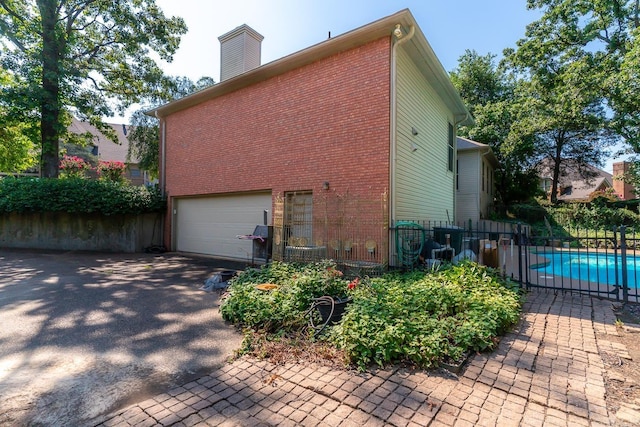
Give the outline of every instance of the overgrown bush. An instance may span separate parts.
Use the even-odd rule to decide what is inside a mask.
[[[457,361],[468,351],[484,350],[495,345],[496,339],[518,320],[520,311],[520,298],[512,283],[500,279],[490,270],[473,263],[448,268],[433,274],[421,272],[400,274],[392,273],[376,278],[348,282],[329,260],[321,263],[306,265],[275,263],[261,269],[250,269],[233,279],[228,296],[221,306],[222,317],[240,326],[278,335],[303,329],[307,321],[305,315],[314,297],[325,295],[339,296],[347,294],[353,298],[341,322],[331,329],[326,339],[346,354],[351,364],[363,369],[373,363],[381,365],[401,361],[409,361],[423,367],[432,367],[445,360]],[[273,283],[280,287],[267,292],[256,289],[256,284]]]
[[[544,221],[544,217],[548,214],[545,208],[537,204],[515,204],[508,207],[508,214],[522,221],[530,224]]]
[[[372,363],[380,365],[406,360],[422,367],[433,367],[446,360],[459,361],[467,351],[480,351],[491,348],[495,345],[497,337],[518,321],[521,306],[519,295],[511,283],[503,281],[486,268],[472,262],[442,270],[433,274],[418,273],[389,275],[371,280],[372,293],[363,287],[356,295],[341,323],[331,330],[331,340],[346,353],[351,363],[362,369]]]
[[[313,299],[324,295],[337,296],[345,295],[348,289],[348,281],[343,278],[335,263],[327,260],[322,262],[306,264],[292,264],[275,262],[258,269],[248,269],[232,280],[229,294],[220,308],[223,318],[240,326],[268,331],[289,330],[302,327],[306,321],[304,314],[311,304]],[[265,283],[278,285],[277,289],[267,292],[256,289],[256,285]]]
[[[601,195],[586,202],[575,202],[553,205],[545,200],[540,199],[527,204],[514,205],[509,207],[509,213],[518,220],[525,222],[531,225],[537,236],[548,237],[548,231],[544,220],[545,216],[551,225],[555,237],[562,237],[570,234],[571,229],[604,230],[609,230],[622,225],[633,227],[640,224],[640,215],[633,210],[625,207],[606,195]],[[629,206],[633,208],[634,204]]]
[[[564,227],[578,228],[598,230],[599,229],[611,229],[620,225],[632,226],[637,225],[640,221],[640,216],[634,212],[628,209],[611,207],[607,204],[589,203],[571,203],[548,209],[550,217],[552,217],[556,223]]]
[[[5,177],[0,180],[0,213],[58,212],[75,213],[97,213],[106,215],[123,214],[137,214],[151,212],[159,212],[165,210],[166,204],[158,190],[114,182],[79,179],[56,179],[22,178]]]

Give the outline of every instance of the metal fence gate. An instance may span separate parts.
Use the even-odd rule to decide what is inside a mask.
[[[638,230],[622,226],[603,231],[571,230],[570,237],[559,238],[549,233],[545,236],[533,236],[529,226],[523,224],[486,221],[481,221],[475,224],[459,224],[412,221],[397,221],[392,228],[395,239],[395,264],[403,268],[422,268],[425,262],[429,266],[442,260],[457,261],[463,258],[469,258],[498,270],[504,275],[518,282],[526,289],[541,288],[561,291],[585,293],[603,298],[627,302],[640,302],[640,242]],[[443,248],[451,248],[451,252],[445,252]],[[417,238],[418,233],[425,238]]]

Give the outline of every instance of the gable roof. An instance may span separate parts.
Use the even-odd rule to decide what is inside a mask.
[[[560,191],[558,195],[558,200],[585,200],[595,191],[608,188],[613,186],[613,175],[590,164],[578,164],[575,160],[565,159],[561,166],[561,172],[558,181],[558,187]],[[536,166],[536,170],[540,179],[552,179],[553,173],[553,161],[549,158],[545,158]]]
[[[408,8],[394,14],[373,22],[261,66],[192,94],[149,111],[147,114],[158,117],[163,117],[206,101],[240,89],[344,51],[357,47],[384,37],[390,37],[398,23],[406,30],[414,26],[415,33],[405,46],[423,74],[429,81],[454,115],[464,123],[470,123],[471,117],[461,98],[451,82],[448,74],[440,63]]]
[[[497,167],[499,163],[492,149],[489,145],[461,137],[456,137],[456,142],[457,152],[477,151],[481,151],[483,155],[486,155],[487,159],[493,167]]]
[[[106,124],[114,129],[118,139],[118,144],[108,138],[103,134],[94,126],[87,122],[81,121],[74,117],[68,129],[70,133],[81,134],[90,133],[92,136],[91,144],[97,147],[98,151],[98,156],[100,160],[111,161],[118,161],[127,163],[127,158],[129,142],[125,133],[126,125],[107,123]]]

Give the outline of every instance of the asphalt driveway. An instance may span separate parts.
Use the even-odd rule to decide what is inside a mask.
[[[42,252],[0,249],[0,425],[92,425],[105,414],[207,373],[219,366],[239,347],[242,336],[221,319],[218,309],[219,293],[199,290],[205,279],[221,269],[243,269],[245,264],[173,254],[164,255]]]

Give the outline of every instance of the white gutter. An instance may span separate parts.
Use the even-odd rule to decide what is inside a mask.
[[[166,179],[165,175],[166,169],[166,142],[165,123],[163,119],[159,115],[157,109],[154,112],[155,117],[159,120],[160,134],[160,153],[162,154],[162,158],[160,168],[160,185],[161,195],[165,196],[166,188]]]
[[[410,25],[408,35],[402,36],[401,25],[397,23],[396,28],[393,32],[393,36],[395,40],[392,45],[391,52],[390,77],[391,75],[390,88],[390,180],[390,196],[389,203],[390,225],[396,220],[396,182],[395,177],[396,169],[397,133],[396,129],[397,123],[397,90],[396,86],[397,74],[397,48],[411,39],[415,33],[415,29],[414,25]]]

